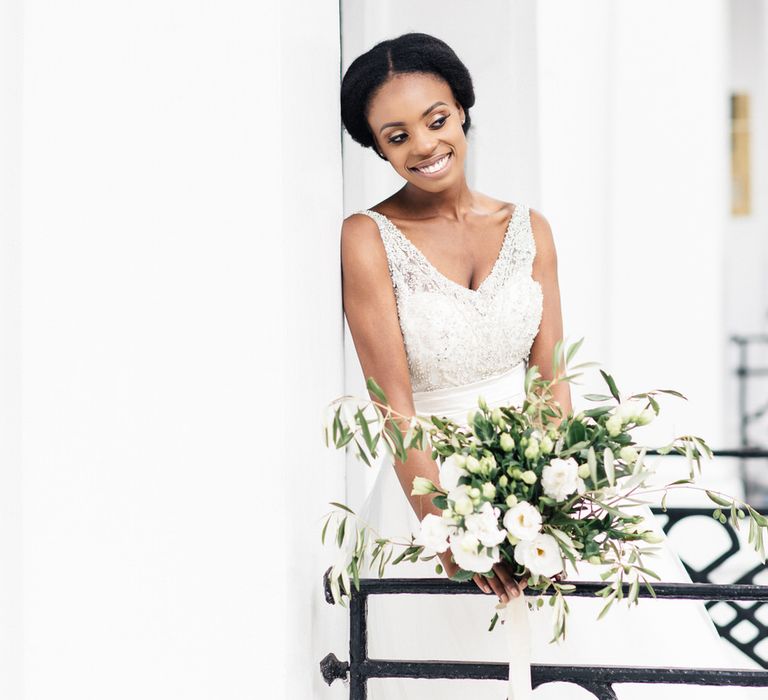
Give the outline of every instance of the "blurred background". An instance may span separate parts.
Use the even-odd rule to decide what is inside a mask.
[[[342,135],[338,111],[339,81],[350,61],[378,41],[410,30],[431,33],[448,42],[470,69],[476,89],[467,171],[471,187],[498,198],[530,205],[548,217],[556,240],[566,338],[586,338],[579,359],[600,361],[625,394],[670,386],[690,400],[669,399],[642,438],[653,445],[692,431],[717,448],[766,448],[768,423],[768,202],[766,113],[768,8],[764,0],[422,0],[328,0],[106,3],[102,1],[4,0],[0,3],[0,644],[0,698],[344,698],[347,688],[322,684],[317,663],[329,651],[344,653],[346,613],[325,604],[320,581],[332,553],[319,548],[320,523],[331,499],[360,504],[375,474],[321,444],[324,405],[344,392],[364,395],[363,380],[341,311],[338,238],[343,216],[377,203],[402,184],[387,164]],[[723,457],[704,467],[707,482],[766,506],[767,460]],[[671,532],[691,567],[706,570],[702,555],[730,544],[702,517],[688,536]],[[741,550],[707,574],[719,582],[759,576],[753,555]],[[738,617],[751,651],[758,649],[762,609]],[[601,389],[598,378],[588,376],[581,393]]]

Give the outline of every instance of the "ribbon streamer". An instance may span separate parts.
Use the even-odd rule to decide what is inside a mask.
[[[532,700],[531,674],[530,670],[531,660],[531,635],[528,606],[523,593],[500,605],[500,621],[503,626],[509,653],[508,700]]]

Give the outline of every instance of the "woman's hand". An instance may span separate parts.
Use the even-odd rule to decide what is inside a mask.
[[[472,579],[481,590],[486,593],[495,593],[503,603],[507,603],[510,599],[521,595],[528,582],[516,580],[510,566],[504,562],[499,562],[494,565],[492,569],[495,574],[493,578],[489,578],[482,574],[476,574]],[[450,577],[460,569],[451,559],[450,549],[445,552],[438,554],[446,575]]]

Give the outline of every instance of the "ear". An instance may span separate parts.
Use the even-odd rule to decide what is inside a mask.
[[[461,124],[464,124],[466,116],[463,108],[457,101],[456,105],[458,109],[459,113],[460,119]]]
[[[378,140],[374,134],[372,134],[372,136],[374,144],[374,148],[378,155],[385,160],[387,160],[385,156],[383,154],[383,150],[380,148]]]

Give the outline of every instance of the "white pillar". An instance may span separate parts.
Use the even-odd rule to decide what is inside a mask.
[[[319,550],[320,519],[327,501],[343,493],[342,458],[321,446],[321,406],[342,391],[342,338],[338,269],[341,198],[338,102],[338,7],[337,2],[192,4],[171,0],[121,4],[25,2],[23,220],[24,669],[27,700],[158,697],[201,699],[318,696],[320,651],[344,651],[328,641],[331,610],[322,602],[321,575],[326,562]]]

